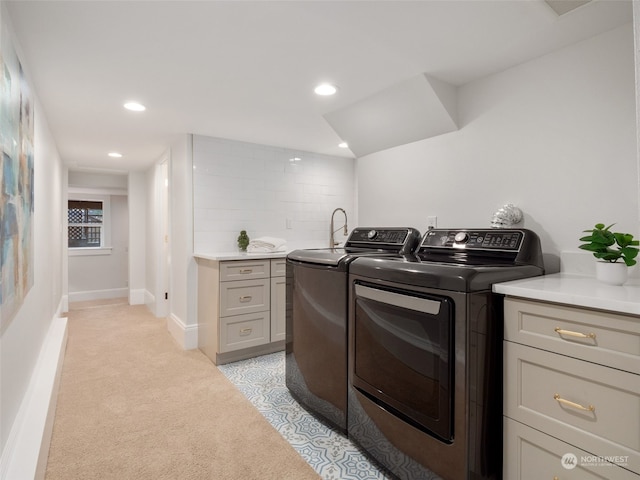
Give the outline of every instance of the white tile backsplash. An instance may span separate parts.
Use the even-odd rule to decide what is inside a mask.
[[[355,203],[355,163],[353,159],[330,156],[224,139],[193,135],[194,252],[203,254],[238,250],[236,240],[240,230],[246,230],[250,238],[273,236],[286,239],[289,248],[328,247],[330,218],[334,209],[340,207],[346,209],[349,219],[349,230],[356,226]],[[338,215],[336,229],[342,225],[343,216]],[[344,239],[339,231],[335,238],[342,243]],[[302,158],[297,162],[289,162],[294,157]],[[287,230],[287,218],[292,228]]]

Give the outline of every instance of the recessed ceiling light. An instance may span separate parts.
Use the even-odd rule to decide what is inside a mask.
[[[322,83],[315,87],[314,91],[317,95],[326,96],[334,95],[337,91],[337,87],[334,85],[326,83]]]
[[[342,143],[338,144],[338,147],[343,148],[348,148],[348,143],[346,142],[340,142]]]
[[[135,102],[129,102],[124,104],[124,107],[129,110],[138,112],[145,111],[146,109],[147,108],[143,105],[139,103]]]
[[[123,155],[117,152],[111,152],[107,154],[109,155],[107,156],[114,158],[121,158]]]

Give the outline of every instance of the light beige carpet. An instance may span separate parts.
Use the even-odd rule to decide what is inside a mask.
[[[247,479],[300,480],[321,478],[200,351],[183,351],[168,334],[164,320],[153,317],[144,306],[115,305],[91,306],[69,312],[69,333],[46,476],[47,480],[131,479],[176,480],[207,479],[226,480]]]

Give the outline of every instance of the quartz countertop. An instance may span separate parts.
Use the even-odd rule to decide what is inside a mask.
[[[633,315],[640,315],[640,278],[630,278],[623,286],[611,286],[600,282],[592,276],[564,273],[558,273],[526,279],[494,284],[493,291],[501,294],[570,305],[604,310]]]
[[[290,251],[272,252],[262,252],[250,253],[237,251],[235,252],[226,252],[204,253],[195,253],[193,257],[209,260],[220,261],[243,260],[272,259],[285,258]]]
[[[297,244],[289,244],[282,247],[286,250],[275,252],[257,252],[253,253],[245,252],[241,252],[237,250],[222,251],[202,252],[194,253],[194,257],[214,261],[252,260],[261,259],[274,259],[285,258],[292,251],[300,249],[324,249],[328,248],[327,246],[317,245],[313,243],[301,243]]]

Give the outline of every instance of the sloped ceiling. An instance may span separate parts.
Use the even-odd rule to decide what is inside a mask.
[[[590,2],[592,0],[544,0],[558,15],[563,15]]]
[[[382,150],[447,133],[457,129],[457,93],[455,87],[423,74],[398,83],[346,107],[323,116],[340,137],[347,142],[351,151],[358,157]]]

